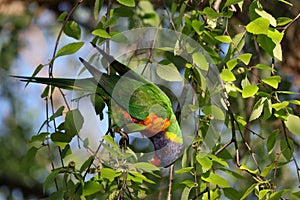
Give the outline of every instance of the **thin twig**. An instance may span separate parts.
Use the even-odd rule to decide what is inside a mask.
[[[49,157],[51,163],[51,167],[53,171],[55,168],[53,160],[53,156],[51,152],[50,143],[50,139],[51,138],[47,137],[47,143],[46,145],[48,149]],[[46,119],[47,123],[46,130],[47,128],[47,133],[49,133],[49,119],[48,121],[49,117],[48,104],[48,99],[47,97],[45,98],[46,102]],[[57,178],[55,178],[54,181],[57,192],[59,188],[58,187]]]
[[[171,195],[173,180],[174,168],[174,164],[172,164],[171,166],[170,164],[169,171],[169,182],[168,187],[167,200],[171,200],[171,198],[172,200]]]
[[[300,18],[300,11],[297,16],[289,23],[283,28],[283,32],[284,32],[294,23]]]

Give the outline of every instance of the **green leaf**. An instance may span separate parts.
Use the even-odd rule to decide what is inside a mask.
[[[100,184],[96,181],[91,180],[89,181],[85,183],[84,182],[84,186],[82,194],[84,196],[88,196],[96,193],[99,192],[104,189],[103,185]]]
[[[62,148],[65,148],[72,139],[74,137],[71,137],[68,135],[64,133],[58,131],[52,134],[51,135],[51,140],[57,145]]]
[[[237,172],[226,169],[222,169],[222,171],[226,172],[228,174],[237,179],[241,180],[245,179],[243,180],[247,179],[243,176],[242,176],[240,172],[239,173]]]
[[[259,183],[255,183],[253,184],[249,187],[241,198],[241,200],[247,199],[245,198],[250,195],[255,188],[259,185]]]
[[[257,174],[258,170],[259,169],[253,170],[249,169],[246,165],[242,165],[241,164],[240,169],[243,170],[247,171],[252,174]]]
[[[59,22],[63,22],[65,19],[68,13],[65,11],[63,12],[58,16],[57,21]]]
[[[257,37],[257,41],[260,47],[267,52],[270,56],[274,57],[273,51],[276,45],[272,40],[271,38],[270,38],[266,35],[258,35]]]
[[[213,8],[209,7],[205,7],[203,11],[201,12],[199,12],[207,16],[207,18],[212,19],[217,19],[220,15],[220,14],[216,12]]]
[[[135,7],[135,1],[133,0],[118,0],[116,1],[123,5],[130,7]]]
[[[45,139],[49,134],[48,132],[44,132],[42,133],[41,133],[37,135],[32,136],[30,142],[29,140],[30,143],[38,141],[39,142],[43,142]]]
[[[117,43],[128,44],[128,39],[123,33],[117,32],[113,32],[109,33],[113,36],[111,37],[113,38],[109,39]]]
[[[299,105],[300,105],[300,101],[298,100],[292,99],[294,100],[289,100],[288,102],[292,104]]]
[[[290,6],[293,6],[293,4],[285,0],[278,0],[278,1],[286,4]]]
[[[127,179],[130,180],[131,180],[138,183],[143,183],[144,181],[152,184],[155,184],[155,182],[147,178],[147,177],[140,173],[136,171],[129,171],[129,173]]]
[[[218,185],[221,187],[227,188],[225,187],[230,187],[230,186],[225,179],[211,172],[207,172],[202,174],[201,179],[207,182]]]
[[[281,77],[279,76],[270,76],[270,77],[263,79],[262,78],[262,82],[266,83],[267,84],[276,89],[278,88],[278,85],[281,81]]]
[[[103,99],[100,95],[92,94],[91,96],[90,94],[90,99],[92,103],[93,107],[94,105],[95,112],[98,116],[99,114],[100,120],[103,120],[104,116],[103,111],[105,107],[105,103]]]
[[[277,93],[291,95],[300,95],[300,93],[299,92],[289,91],[277,91]]]
[[[277,31],[279,30],[274,29],[270,29],[269,31],[268,29],[268,34],[267,36],[272,39],[272,40],[275,44],[279,44],[282,40],[284,36],[284,33],[282,32]]]
[[[123,172],[119,172],[110,168],[102,168],[100,174],[101,177],[104,178],[108,179],[111,183],[115,178],[116,177],[117,177],[121,175],[122,173]]]
[[[278,111],[285,108],[289,105],[289,102],[287,101],[282,101],[284,102],[276,103],[272,104],[272,108],[273,108],[277,111]]]
[[[251,53],[244,53],[246,54],[242,54],[238,56],[238,59],[242,61],[245,65],[248,65],[251,59],[252,55]]]
[[[234,69],[234,68],[238,63],[238,59],[236,58],[233,59],[226,62],[227,69],[228,68],[230,70]]]
[[[255,20],[250,22],[246,27],[247,32],[258,35],[259,34],[263,34],[267,35],[268,33],[270,23],[269,20],[261,17],[260,17],[256,19]]]
[[[288,140],[288,144],[287,145],[287,141],[284,139],[280,141],[280,149],[282,152],[282,153],[287,161],[290,161],[291,157],[292,158],[294,150],[294,143],[290,138],[286,139]]]
[[[21,167],[22,171],[27,172],[27,170],[31,167],[33,162],[34,162],[35,157],[38,150],[38,148],[37,148],[33,146],[34,147],[32,147],[27,151],[25,156],[22,159],[21,163]]]
[[[196,157],[197,162],[203,167],[203,169],[207,171],[207,170],[211,169],[213,163],[212,162],[206,154],[198,154]]]
[[[166,64],[166,63],[161,61],[161,62],[158,63],[156,69],[157,75],[161,78],[168,81],[174,81],[174,82],[178,81],[182,81],[182,78],[178,70],[174,64],[170,62]]]
[[[300,136],[300,118],[298,116],[291,114],[289,114],[286,119],[285,124],[290,132],[298,136]]]
[[[270,117],[271,117],[272,113],[272,104],[271,99],[267,99],[264,103],[264,114],[263,119],[266,120]]]
[[[238,191],[235,189],[231,187],[229,188],[224,188],[222,189],[224,193],[224,194],[228,199],[235,200],[240,200],[242,195],[240,191]]]
[[[39,64],[36,68],[32,75],[31,76],[31,77],[35,77],[37,73],[38,74],[39,73],[44,66],[45,65]],[[27,82],[25,86],[26,88],[30,82]]]
[[[135,163],[131,165],[136,168],[145,172],[150,172],[155,171],[160,169],[154,165],[150,163],[144,162],[137,162],[139,163]]]
[[[262,64],[258,64],[252,67],[253,68],[264,70],[272,71],[273,70],[272,67]]]
[[[263,189],[259,190],[257,197],[258,195],[258,199],[265,199],[266,195],[271,193],[272,191],[269,189]]]
[[[212,115],[214,119],[223,120],[225,119],[225,115],[221,109],[215,105],[212,105],[208,106],[203,109],[203,113],[207,115]]]
[[[216,156],[212,154],[209,154],[208,157],[212,159],[212,161],[216,162],[226,167],[229,167],[228,163],[223,159]]]
[[[300,196],[300,191],[295,192],[291,193],[291,195],[297,197],[299,200]]]
[[[54,182],[59,173],[59,170],[53,170],[47,177],[43,184],[43,190],[44,194],[46,190],[48,188],[50,188],[50,184],[53,184],[54,186]]]
[[[41,98],[44,98],[48,96],[50,86],[48,84],[43,91],[41,95]]]
[[[291,19],[287,17],[280,17],[278,18],[277,19],[277,26],[284,26],[293,21],[291,20],[293,19]]]
[[[66,113],[65,123],[64,126],[66,133],[67,134],[71,137],[72,137],[78,134],[79,131],[82,127],[84,122],[84,118],[83,117],[78,109],[73,109],[75,110],[71,110]]]
[[[72,151],[69,144],[68,144],[62,149],[61,153],[61,157],[64,158],[67,156],[72,154]]]
[[[189,200],[189,195],[191,191],[193,188],[193,187],[186,186],[183,190],[181,194],[181,200]]]
[[[83,46],[84,42],[73,42],[75,43],[70,43],[62,47],[57,53],[55,57],[56,58],[62,56],[73,54],[76,52]]]
[[[115,8],[114,10],[114,14],[115,16],[126,17],[132,17],[134,14],[134,10],[133,8],[125,7],[118,7],[120,8]]]
[[[102,38],[109,39],[107,38],[111,38],[111,35],[104,30],[102,29],[97,29],[93,31],[92,30],[92,34],[98,36]]]
[[[105,135],[101,137],[109,144],[116,149],[119,149],[119,147],[115,142],[113,138],[114,137],[112,137],[109,135]]]
[[[76,23],[78,22],[72,21],[68,21],[65,26],[63,30],[66,35],[75,39],[79,40],[81,36],[81,30],[78,24]]]
[[[282,61],[282,51],[281,44],[276,44],[275,48],[273,50],[273,54],[274,58],[276,58],[280,61]]]
[[[195,182],[191,180],[187,179],[189,180],[186,180],[180,183],[180,184],[190,187],[194,187],[195,186]]]
[[[94,14],[94,18],[97,19],[99,15],[101,8],[103,4],[103,0],[95,0],[93,14]]]
[[[197,19],[192,21],[192,26],[194,30],[195,30],[198,35],[201,35],[203,30],[205,29],[203,28],[205,28],[203,23]]]
[[[278,167],[275,163],[271,163],[271,164],[265,167],[260,174],[262,177],[266,178],[273,169]]]
[[[247,86],[251,85],[251,84],[247,77],[244,77],[246,78],[241,81],[241,85],[243,89]]]
[[[264,97],[260,99],[255,103],[255,105],[254,106],[249,120],[252,121],[260,117],[262,113],[264,106],[264,101],[267,99]]]
[[[236,4],[243,1],[244,0],[227,0],[223,8],[225,8],[232,5]]]
[[[242,92],[242,96],[243,98],[247,98],[251,97],[255,95],[259,89],[257,85],[250,85],[246,86],[245,88],[243,88]]]
[[[228,69],[223,69],[220,75],[221,79],[224,81],[230,82],[231,81],[235,81],[236,79],[233,73]]]
[[[51,121],[60,116],[62,116],[63,112],[65,107],[64,106],[60,106],[62,107],[58,108],[56,112],[51,116],[50,116],[49,120]]]
[[[91,164],[94,159],[94,158],[95,157],[91,156],[81,165],[80,170],[80,172],[82,172],[88,168]]]
[[[202,53],[198,52],[197,52],[192,55],[193,61],[194,64],[201,69],[207,71],[209,67],[209,65],[206,59]]]
[[[276,19],[270,14],[265,11],[261,9],[256,8],[255,11],[258,15],[268,20],[269,20],[270,24],[274,27],[278,26],[277,25]]]
[[[186,168],[182,168],[175,171],[176,174],[180,174],[190,172],[195,168],[193,167],[184,167]]]
[[[234,55],[242,51],[243,48],[245,43],[245,34],[246,32],[244,31],[242,32],[237,34],[233,37],[232,42],[233,43],[234,51],[231,53]]]
[[[281,199],[282,196],[290,190],[282,190],[280,191],[274,192],[270,195],[270,199],[268,200],[277,200]]]
[[[230,37],[226,35],[218,35],[220,36],[215,36],[215,39],[223,43],[231,43],[232,41]]]

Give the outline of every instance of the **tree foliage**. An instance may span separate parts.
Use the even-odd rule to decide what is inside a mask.
[[[38,152],[48,147],[49,154],[59,153],[51,160],[52,168],[43,184],[44,193],[49,195],[48,199],[95,199],[143,199],[180,197],[182,199],[238,199],[255,198],[262,199],[299,198],[300,192],[296,186],[300,183],[297,149],[299,145],[299,109],[300,101],[296,98],[300,93],[291,90],[280,68],[280,61],[284,61],[282,42],[289,27],[296,23],[299,16],[288,16],[276,14],[265,1],[260,0],[248,1],[244,0],[174,1],[163,1],[159,2],[124,0],[110,1],[95,0],[92,6],[93,22],[85,26],[73,16],[77,9],[85,6],[85,0],[75,2],[71,10],[60,13],[57,18],[61,26],[52,56],[48,63],[37,66],[32,76],[37,76],[42,69],[48,67],[49,77],[53,77],[56,61],[75,53],[85,45],[90,45],[84,39],[88,34],[94,43],[105,46],[108,51],[112,48],[107,39],[122,44],[126,38],[123,32],[137,28],[154,27],[167,29],[189,37],[200,46],[201,51],[194,46],[184,46],[174,43],[172,49],[147,49],[143,52],[137,51],[130,54],[129,66],[155,64],[155,76],[166,82],[181,82],[193,87],[193,100],[189,105],[189,111],[195,115],[191,126],[198,127],[191,133],[193,137],[181,157],[170,170],[168,176],[165,169],[158,168],[149,163],[138,161],[137,152],[128,148],[125,153],[116,142],[116,133],[105,100],[94,98],[95,114],[99,115],[99,122],[104,119],[108,121],[107,133],[99,143],[98,149],[91,149],[89,145],[90,138],[82,138],[81,129],[86,121],[78,108],[72,108],[61,91],[65,104],[57,108],[53,107],[53,92],[56,88],[47,86],[41,95],[48,103],[47,117],[36,135],[32,136],[29,149],[22,165],[28,167]],[[81,158],[81,165],[72,161],[65,163],[66,158],[74,153],[74,141],[91,153],[89,158]],[[216,133],[214,145],[207,145],[207,139],[212,132],[210,128],[215,120],[222,129]],[[217,72],[214,76],[218,87],[212,89],[206,78],[211,66],[216,66]],[[275,0],[274,4],[289,10],[294,6],[291,2],[283,0]],[[99,149],[109,152],[111,163],[103,162]],[[71,43],[61,46],[60,39],[63,34],[70,38]],[[220,94],[219,102],[214,104],[210,101],[215,92]],[[99,59],[94,53],[90,59],[93,63]],[[149,56],[140,58],[139,53]],[[102,65],[106,67],[105,62],[98,60]],[[184,90],[180,96],[184,96]]]

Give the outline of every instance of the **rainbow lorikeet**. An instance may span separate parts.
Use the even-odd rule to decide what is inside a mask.
[[[170,100],[166,94],[157,86],[129,68],[116,60],[98,47],[93,45],[110,64],[110,67],[118,73],[108,74],[101,72],[83,59],[79,58],[86,68],[93,76],[92,78],[78,79],[53,78],[33,77],[15,76],[25,82],[31,82],[51,85],[59,88],[73,90],[79,90],[93,92],[111,105],[113,119],[117,126],[122,129],[127,133],[139,131],[150,140],[153,144],[155,152],[151,163],[157,166],[166,167],[172,164],[181,156],[183,149],[183,140],[181,130],[172,108]]]

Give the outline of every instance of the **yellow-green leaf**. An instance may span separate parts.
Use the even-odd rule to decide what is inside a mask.
[[[245,170],[251,173],[252,174],[257,174],[258,173],[258,169],[254,170],[249,169],[246,165],[241,165],[240,168],[241,170]]]
[[[55,57],[56,58],[58,57],[72,54],[76,52],[83,46],[84,42],[73,42],[75,43],[70,43],[62,47],[57,53]]]
[[[281,81],[281,77],[279,76],[272,76],[264,79],[262,79],[262,83],[263,82],[271,86],[276,89],[278,88],[278,85]]]
[[[222,108],[221,110],[218,106],[214,105],[212,105],[205,107],[203,110],[203,112],[207,115],[212,115],[214,119],[223,120],[225,119],[225,116],[222,110]]]
[[[180,174],[189,172],[193,170],[195,168],[193,167],[184,167],[186,168],[182,168],[175,171],[176,174]]]
[[[202,166],[204,170],[209,170],[212,166],[213,162],[212,164],[212,160],[210,160],[210,158],[206,155],[202,155],[198,154],[196,157],[197,162]]]
[[[286,119],[285,124],[291,133],[296,134],[294,135],[300,136],[300,119],[299,117],[295,115],[289,114]]]
[[[192,56],[194,64],[196,64],[196,66],[197,66],[201,69],[207,71],[209,67],[208,63],[206,59],[202,53],[198,52],[197,52],[192,55]]]
[[[252,121],[260,117],[262,113],[264,106],[264,101],[268,98],[264,97],[262,98],[256,102],[254,106],[249,120]]]
[[[161,62],[157,64],[157,66],[156,71],[158,76],[163,79],[169,81],[182,81],[182,78],[178,70],[174,64],[170,62],[171,63],[166,64],[162,64]]]
[[[75,39],[79,40],[81,36],[81,30],[77,22],[73,21],[67,21],[65,26],[63,30],[65,34]]]
[[[255,95],[259,89],[257,85],[249,85],[245,87],[242,91],[242,96],[243,98],[247,98],[251,97]]]
[[[269,20],[262,17],[260,17],[256,19],[255,20],[250,22],[246,27],[247,32],[258,35],[259,34],[263,34],[267,35],[268,33],[269,26],[270,24]]]
[[[238,63],[238,59],[236,58],[233,59],[226,62],[226,66],[228,67],[229,70],[235,69],[234,68]]]
[[[242,54],[238,56],[238,59],[242,61],[245,65],[248,65],[251,59],[252,55],[251,53],[244,53],[246,54]]]
[[[135,5],[135,1],[133,0],[117,0],[120,4],[130,7],[134,7]]]
[[[277,26],[284,26],[292,21],[293,20],[287,17],[280,17],[278,18],[277,19]]]
[[[213,184],[219,185],[221,187],[230,187],[230,186],[225,179],[211,172],[207,172],[207,173],[202,174],[201,178],[205,181]]]
[[[272,104],[272,108],[273,108],[277,111],[282,110],[280,109],[286,108],[289,104],[289,102],[287,101],[282,101],[284,102],[276,103]]]
[[[218,36],[215,36],[215,39],[223,43],[231,43],[232,41],[230,37],[226,35],[222,35]]]
[[[95,193],[99,192],[99,191],[104,189],[103,185],[99,184],[98,182],[94,181],[91,180],[91,181],[86,182],[84,185],[83,191],[82,194],[84,196],[88,196]]]
[[[236,78],[232,72],[228,69],[223,69],[220,75],[221,79],[224,81],[235,81],[236,79]]]
[[[268,20],[269,20],[270,24],[274,27],[278,26],[277,25],[276,19],[270,14],[263,10],[259,9],[256,8],[255,11],[258,15]]]
[[[93,34],[102,38],[111,38],[111,35],[104,30],[102,29],[97,29],[93,31],[92,30],[92,34]]]

